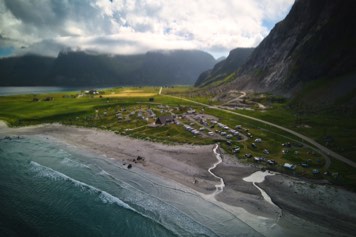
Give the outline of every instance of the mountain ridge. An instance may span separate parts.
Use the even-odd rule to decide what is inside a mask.
[[[0,59],[0,86],[129,86],[160,85],[167,86],[180,84],[181,85],[193,85],[200,72],[212,67],[216,61],[213,56],[205,52],[197,50],[173,50],[165,51],[161,51],[151,51],[144,54],[128,55],[112,55],[81,51],[66,51],[60,52],[56,58],[45,57],[36,55],[29,55]]]
[[[253,52],[254,48],[236,48],[232,50],[231,50],[227,58],[223,60],[221,60],[211,69],[201,73],[196,82],[195,81],[195,86],[205,86],[210,84],[215,81],[219,81],[224,79],[225,77],[234,72],[247,61],[252,52]]]

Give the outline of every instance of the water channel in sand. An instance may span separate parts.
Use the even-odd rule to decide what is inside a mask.
[[[217,162],[213,164],[213,166],[208,169],[208,172],[213,176],[220,180],[220,184],[215,185],[216,189],[214,193],[210,195],[212,195],[214,197],[223,191],[223,189],[225,186],[224,180],[220,177],[214,174],[211,170],[215,169],[217,165],[219,165],[222,161],[221,154],[218,152],[217,151],[219,147],[217,144],[216,145],[213,150],[214,153],[218,161]]]

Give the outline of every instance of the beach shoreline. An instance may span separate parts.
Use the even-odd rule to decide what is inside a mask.
[[[356,220],[356,215],[346,215],[344,210],[356,208],[356,195],[343,190],[341,195],[351,202],[329,207],[324,211],[316,197],[308,196],[308,186],[298,193],[297,199],[300,208],[296,208],[294,199],[289,197],[295,194],[296,190],[289,187],[301,181],[281,174],[266,177],[266,181],[258,183],[244,181],[243,179],[258,171],[257,168],[239,163],[237,159],[231,157],[221,151],[222,161],[212,171],[216,176],[212,175],[208,170],[218,161],[213,151],[214,145],[169,145],[134,139],[129,137],[121,136],[109,131],[105,131],[93,128],[85,128],[55,124],[45,124],[27,127],[9,128],[5,123],[1,122],[0,127],[0,133],[10,136],[35,135],[52,138],[68,146],[108,159],[112,159],[121,163],[122,168],[131,169],[146,172],[165,179],[170,180],[193,190],[203,198],[209,199],[222,207],[238,214],[242,218],[246,218],[246,222],[254,226],[261,233],[269,230],[273,233],[279,232],[288,233],[285,229],[289,228],[292,221],[311,222],[311,227],[301,225],[297,228],[303,228],[307,231],[315,231],[322,236],[332,236],[341,232],[340,236],[352,233],[352,221]],[[332,230],[328,229],[328,221],[332,220],[333,216],[323,216],[323,212],[328,214],[332,211],[337,212],[337,217],[346,221],[340,220],[337,225],[333,225]],[[221,181],[216,177],[222,177],[225,187],[213,199],[210,195],[216,192],[216,187]],[[271,205],[261,194],[260,190],[255,185],[264,189],[270,196],[275,205]],[[334,193],[330,192],[322,198],[333,200]],[[264,220],[265,226],[259,226],[259,220]],[[320,229],[312,230],[314,224]],[[269,237],[268,233],[262,233]],[[281,187],[283,191],[277,190]],[[315,215],[308,215],[315,212]]]

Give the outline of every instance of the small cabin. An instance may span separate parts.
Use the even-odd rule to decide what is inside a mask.
[[[157,118],[155,124],[159,124],[164,125],[168,123],[172,123],[176,121],[175,120],[173,116],[169,115],[165,116],[161,116]]]
[[[93,90],[87,90],[86,89],[85,94],[95,95],[98,95],[100,93],[96,90],[92,89]]]

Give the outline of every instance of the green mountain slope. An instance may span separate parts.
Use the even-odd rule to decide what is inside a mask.
[[[226,77],[232,73],[237,71],[239,67],[241,67],[248,59],[252,52],[253,52],[254,48],[237,48],[229,52],[228,57],[224,60],[222,60],[215,65],[214,68],[204,72],[201,74],[195,84],[195,86],[205,86],[217,81],[223,80]]]

